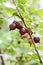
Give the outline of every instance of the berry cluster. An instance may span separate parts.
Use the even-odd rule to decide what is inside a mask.
[[[24,27],[18,22],[16,21],[12,23],[9,25],[10,30],[15,30],[16,28],[19,29],[19,33],[21,34],[22,38],[25,38],[26,37],[28,41],[29,44],[30,42],[30,46],[31,45],[34,40],[35,43],[39,43],[40,42],[40,38],[38,37],[34,37],[32,42],[32,39],[30,38],[22,35],[26,35],[24,34],[29,33],[31,36],[33,32],[32,33],[31,28]]]
[[[15,24],[13,21],[13,23],[9,25],[10,30],[15,30],[16,28],[19,29],[20,34],[23,35],[26,33],[32,34],[32,32],[30,28],[23,27],[20,23],[16,21]]]

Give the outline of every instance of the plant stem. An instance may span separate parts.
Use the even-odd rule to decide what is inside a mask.
[[[26,28],[27,26],[25,23],[25,21],[18,8],[16,5],[15,1],[13,0],[14,5],[15,5],[17,10],[19,14],[20,15],[18,15],[23,22]],[[31,34],[28,33],[30,37],[32,40],[35,50],[37,54],[40,61],[41,64],[42,62],[42,61],[38,51],[34,42],[32,38]],[[31,20],[31,19],[30,18],[30,20]]]
[[[35,50],[37,54],[40,61],[41,64],[42,62],[42,61],[38,51],[34,42],[31,35],[30,36],[30,37],[32,40]]]
[[[4,65],[5,65],[4,60],[2,56],[0,56],[1,60],[1,64]],[[0,55],[1,53],[1,48],[0,50]]]
[[[25,26],[26,27],[27,27],[24,21],[24,19],[21,14],[17,6],[16,5],[15,1],[13,0],[12,0],[14,4],[15,5],[17,10],[19,14],[19,19],[20,17],[23,22]]]

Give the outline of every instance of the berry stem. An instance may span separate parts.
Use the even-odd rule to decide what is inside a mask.
[[[15,5],[17,10],[19,14],[20,19],[23,21],[25,27],[27,27],[27,24],[26,26],[25,21],[18,8],[16,5],[15,1],[13,0],[14,5]],[[42,61],[38,51],[34,42],[32,38],[31,34],[28,33],[30,37],[32,40],[35,50],[37,54],[40,61],[41,64],[42,62]],[[31,19],[30,20],[31,22]]]
[[[1,65],[5,65],[4,60],[2,56],[0,56],[1,61]],[[0,55],[1,53],[1,48],[0,50]]]

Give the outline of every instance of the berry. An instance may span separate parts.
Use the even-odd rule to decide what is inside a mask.
[[[35,43],[39,43],[40,42],[40,38],[38,37],[34,37],[33,39]]]
[[[26,32],[25,28],[21,28],[19,32],[20,32],[21,35],[24,35]]]
[[[13,23],[9,25],[10,30],[12,30],[16,29],[16,24]]]
[[[16,28],[20,29],[24,27],[18,22],[15,22],[16,26]]]
[[[30,47],[32,43],[32,39],[28,37],[27,39],[29,44],[30,44]]]
[[[33,33],[30,28],[25,28],[27,33],[32,34]]]

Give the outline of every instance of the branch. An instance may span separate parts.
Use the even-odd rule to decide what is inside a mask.
[[[2,56],[0,56],[1,60],[1,64],[4,65],[5,65],[4,60]],[[1,53],[1,48],[0,50],[0,55]]]
[[[41,64],[42,63],[43,63],[40,56],[35,44],[33,40],[31,34],[30,37],[32,40],[35,50],[37,54]]]
[[[30,37],[32,40],[35,50],[37,54],[40,61],[41,64],[42,62],[42,61],[38,51],[34,42],[32,38],[31,34],[28,33]],[[24,19],[21,14],[17,6],[16,7],[16,2],[15,4],[14,0],[13,1],[14,5],[15,5],[18,12],[20,16],[20,18],[23,22],[25,26],[26,28],[27,26],[25,23]],[[31,19],[30,20],[31,22]]]
[[[21,14],[17,6],[16,5],[15,1],[13,0],[12,0],[14,4],[15,5],[17,10],[19,14],[19,17],[23,22],[25,26],[26,27],[27,27],[25,23],[24,19]]]

